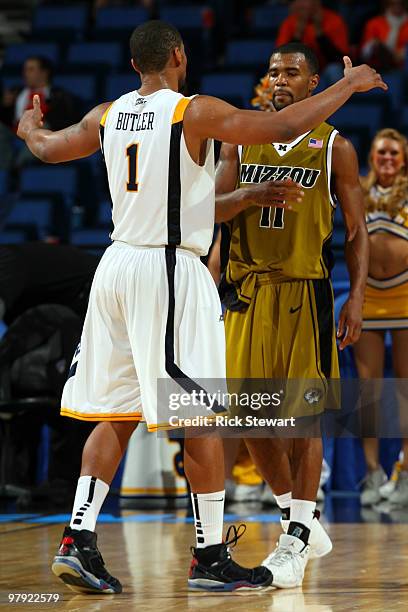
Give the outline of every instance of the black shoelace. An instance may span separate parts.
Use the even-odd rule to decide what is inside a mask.
[[[234,525],[229,526],[227,531],[225,541],[225,545],[232,548],[236,546],[237,542],[244,534],[246,530],[246,524],[239,524],[238,528]],[[233,534],[230,540],[230,535],[231,531]]]

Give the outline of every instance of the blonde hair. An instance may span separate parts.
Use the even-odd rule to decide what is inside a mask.
[[[368,160],[370,169],[367,176],[361,178],[361,182],[364,194],[365,207],[367,212],[371,212],[375,210],[388,212],[391,217],[395,217],[407,199],[408,193],[408,142],[404,135],[392,128],[386,128],[377,132],[372,142]],[[400,143],[404,158],[404,165],[395,179],[389,194],[378,198],[374,198],[371,192],[373,187],[378,183],[378,178],[372,160],[374,149],[379,139],[389,139]]]

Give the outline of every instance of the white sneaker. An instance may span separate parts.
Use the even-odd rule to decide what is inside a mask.
[[[390,496],[395,490],[402,464],[400,461],[394,462],[394,464],[392,473],[390,479],[383,485],[379,487],[379,492],[382,498],[389,499]]]
[[[382,467],[380,467],[375,470],[368,473],[364,480],[364,482],[360,497],[360,501],[362,506],[372,505],[376,504],[381,500],[380,487],[387,482],[387,478],[385,473]]]
[[[309,539],[310,551],[309,556],[309,560],[311,560],[325,556],[330,553],[333,547],[331,539],[317,516],[315,516],[312,521]],[[281,525],[284,532],[287,533],[288,528],[290,521],[288,520],[281,519]]]
[[[238,502],[260,502],[261,498],[262,490],[262,485],[251,485],[237,484],[234,491],[232,496],[231,501]]]
[[[390,504],[393,505],[404,506],[408,505],[408,471],[400,470],[398,478],[394,492],[390,495],[389,500]]]
[[[303,543],[300,539],[290,535],[285,534],[281,534],[280,538],[275,550],[261,563],[271,571],[273,577],[272,586],[279,588],[294,588],[302,585],[305,569],[308,559],[310,550],[310,546]]]

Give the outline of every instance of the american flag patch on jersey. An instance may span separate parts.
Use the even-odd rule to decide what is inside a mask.
[[[311,138],[309,140],[308,148],[314,148],[319,149],[323,148],[323,140],[321,140],[317,139]]]

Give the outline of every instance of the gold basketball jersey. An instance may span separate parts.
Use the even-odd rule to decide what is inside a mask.
[[[227,271],[227,280],[237,286],[241,301],[249,302],[259,274],[268,273],[277,280],[329,278],[330,274],[330,241],[332,232],[335,203],[330,190],[333,141],[339,132],[325,122],[288,144],[280,143],[244,146],[241,151],[239,187],[270,180],[284,180],[290,178],[301,185],[305,194],[302,203],[295,206],[293,210],[254,206],[249,207],[234,218],[230,223],[231,240],[229,261]]]

